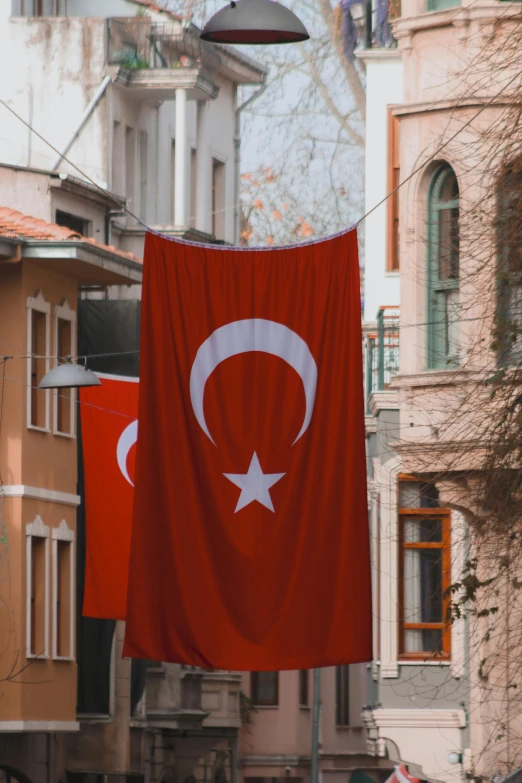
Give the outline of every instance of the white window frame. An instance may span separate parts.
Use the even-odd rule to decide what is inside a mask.
[[[53,578],[53,626],[52,630],[53,646],[53,659],[63,661],[74,661],[75,619],[75,531],[69,528],[65,520],[62,520],[58,528],[52,529]],[[57,611],[58,595],[58,541],[69,542],[70,570],[70,616],[69,620],[70,628],[70,634],[69,645],[70,655],[66,656],[59,656],[57,652],[58,648],[58,615]]]
[[[383,465],[377,459],[373,459],[374,477],[372,488],[381,492],[381,508],[380,561],[381,567],[380,596],[377,596],[378,616],[377,620],[380,624],[380,673],[382,679],[397,679],[400,674],[400,667],[421,666],[448,666],[453,677],[458,678],[463,677],[465,656],[465,624],[463,618],[456,620],[451,627],[451,656],[449,660],[399,660],[398,650],[399,628],[398,600],[399,580],[399,548],[398,544],[399,528],[398,512],[399,508],[399,485],[398,478],[403,469],[400,457],[396,456]],[[465,528],[465,521],[461,513],[451,510],[451,579],[453,583],[460,579],[465,560],[463,541]],[[376,676],[376,667],[372,667],[372,673]]]
[[[71,325],[71,351],[75,351],[76,341],[76,325],[77,317],[76,312],[72,310],[66,299],[59,305],[54,307],[54,356],[56,357],[54,361],[54,367],[58,366],[58,328],[59,320],[68,321]],[[71,394],[70,401],[70,432],[63,432],[58,429],[58,396],[61,391],[58,390],[53,393],[53,435],[72,439],[76,438],[76,409],[77,389],[70,389]]]
[[[49,658],[49,546],[50,528],[44,524],[42,519],[38,514],[34,521],[26,525],[26,642],[26,657],[29,659],[36,659],[43,660]],[[31,644],[32,640],[31,627],[31,605],[32,583],[32,538],[41,538],[45,539],[45,583],[44,587],[45,591],[44,606],[44,650],[43,654],[31,652]]]
[[[45,432],[50,432],[51,428],[50,423],[50,390],[45,390],[45,427],[39,427],[31,423],[31,404],[32,400],[31,375],[31,358],[33,353],[32,338],[32,311],[43,313],[46,317],[45,366],[46,374],[50,369],[50,317],[51,307],[50,303],[46,302],[40,290],[36,292],[36,296],[27,298],[27,353],[29,358],[27,360],[27,409],[26,413],[27,417],[27,428],[34,431]]]

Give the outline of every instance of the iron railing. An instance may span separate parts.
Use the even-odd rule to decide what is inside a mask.
[[[133,17],[129,18],[108,18],[108,44],[107,61],[109,65],[118,65],[129,70],[195,68],[202,67],[215,72],[219,66],[220,58],[215,50],[200,40],[192,29],[183,28],[176,22],[162,24],[152,23],[148,17]]]
[[[346,0],[343,4],[345,13],[349,12],[353,21],[353,32],[350,32],[352,25],[343,23],[343,35],[356,36],[351,45],[356,49],[387,48],[396,48],[397,42],[392,35],[391,22],[400,15],[400,0]]]
[[[390,389],[392,378],[399,372],[399,311],[397,307],[381,307],[378,314],[376,331],[366,333],[365,342],[365,382],[367,411],[372,391],[385,391]]]

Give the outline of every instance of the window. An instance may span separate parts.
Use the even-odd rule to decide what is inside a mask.
[[[125,132],[125,195],[132,209],[134,209],[135,195],[135,178],[136,174],[135,169],[135,138],[134,129],[130,127],[126,127]]]
[[[190,206],[189,225],[194,228],[196,224],[196,218],[197,202],[196,198],[197,190],[197,152],[192,147],[190,155]]]
[[[445,620],[448,600],[445,595],[451,580],[450,545],[450,516],[448,512],[438,507],[438,494],[434,486],[418,482],[402,481],[399,490],[399,580],[399,609],[400,623],[399,656],[403,658],[424,660],[431,657],[446,659],[450,657],[451,631]]]
[[[55,219],[56,222],[59,226],[66,227],[83,236],[89,236],[89,221],[85,220],[82,218],[60,210],[56,210]]]
[[[32,17],[40,17],[44,15],[44,0],[20,0],[19,7],[19,11],[21,16]]]
[[[46,431],[50,430],[50,420],[49,391],[38,390],[38,385],[43,377],[50,370],[50,327],[50,306],[44,299],[40,291],[36,296],[27,298],[28,324],[28,372],[27,407],[27,427]]]
[[[349,665],[336,666],[336,726],[350,726],[349,693],[349,673],[350,669]]]
[[[59,527],[52,531],[53,563],[53,658],[72,660],[74,656],[74,531],[70,530],[64,520]]]
[[[118,121],[114,121],[113,126],[112,151],[111,182],[111,189],[116,193],[122,195],[124,191],[123,178],[123,151],[122,124]]]
[[[388,237],[387,260],[387,272],[399,272],[399,191],[392,194],[387,202],[387,229]],[[390,194],[398,187],[400,175],[399,160],[399,118],[394,116],[389,108],[388,113],[388,193]]]
[[[497,274],[497,284],[498,296],[495,328],[497,349],[500,362],[505,364],[518,363],[522,360],[522,167],[522,161],[518,161],[504,171],[499,183],[497,198],[497,213],[496,224],[498,265]]]
[[[66,300],[54,309],[55,321],[54,327],[55,335],[55,347],[54,354],[57,358],[56,364],[63,364],[67,356],[74,355],[76,343],[76,315]],[[54,434],[75,436],[75,412],[76,390],[72,389],[60,389],[54,393]]]
[[[225,213],[225,164],[219,160],[213,159],[212,164],[212,235],[219,239],[224,239]]]
[[[461,5],[460,0],[427,0],[427,11],[438,11],[443,10],[447,8],[457,7]]]
[[[26,654],[28,658],[47,658],[49,654],[49,529],[38,515],[34,521],[26,526],[27,545],[26,550]]]
[[[140,214],[143,221],[147,220],[148,179],[148,137],[146,132],[140,130],[139,135],[139,158],[140,180]]]
[[[299,706],[309,706],[309,670],[299,670]]]
[[[428,368],[432,369],[458,366],[459,334],[459,190],[456,177],[450,166],[443,164],[436,171],[430,183],[428,202],[428,250],[427,254],[428,278]]]
[[[278,706],[278,698],[279,672],[252,672],[251,679],[251,698],[254,705],[259,706]]]

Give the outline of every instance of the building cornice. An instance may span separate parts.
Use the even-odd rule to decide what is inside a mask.
[[[3,485],[0,490],[0,495],[13,498],[24,498],[38,500],[77,507],[81,502],[81,497],[75,494],[24,485]]]
[[[13,733],[38,732],[44,733],[57,732],[76,732],[80,730],[80,724],[76,721],[21,721],[0,721],[0,733],[6,732]]]
[[[401,52],[396,48],[377,48],[373,49],[369,49],[359,50],[355,52],[355,58],[361,60],[364,64],[385,63],[401,63],[402,59]]]
[[[143,266],[139,261],[123,257],[120,253],[96,246],[87,241],[75,240],[66,241],[34,240],[24,240],[21,242],[23,259],[52,262],[66,260],[77,261],[90,266],[93,270],[88,273],[89,280],[97,280],[101,274],[107,281],[116,284],[142,284]]]
[[[451,110],[454,111],[460,109],[465,110],[471,108],[476,109],[482,107],[486,104],[490,104],[492,108],[497,107],[503,107],[515,105],[515,99],[509,99],[502,96],[492,102],[490,96],[475,96],[467,98],[456,98],[451,100],[428,102],[422,102],[396,105],[391,108],[392,114],[397,117],[427,113],[432,113]]]
[[[369,403],[370,412],[376,417],[381,410],[399,410],[399,399],[397,391],[393,390],[389,390],[387,391],[375,391],[371,393]]]
[[[461,709],[379,709],[371,710],[371,716],[374,723],[378,728],[388,728],[392,727],[411,728],[466,728],[467,722],[465,710]]]

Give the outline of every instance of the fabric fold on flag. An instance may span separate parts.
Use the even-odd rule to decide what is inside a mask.
[[[360,287],[356,230],[333,238],[289,248],[261,249],[228,248],[179,242],[149,232],[146,238],[142,300],[139,430],[124,655],[227,670],[260,670],[304,669],[371,660],[372,625],[363,392]]]

